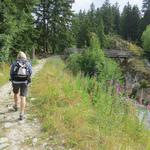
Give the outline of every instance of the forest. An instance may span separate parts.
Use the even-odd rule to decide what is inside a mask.
[[[92,3],[88,11],[84,11],[82,10],[78,13],[73,12],[72,8],[73,0],[66,1],[66,0],[55,1],[49,0],[27,0],[23,1],[11,0],[1,0],[0,5],[0,61],[6,61],[12,59],[16,54],[19,50],[26,51],[30,56],[34,50],[37,54],[42,52],[49,53],[62,53],[66,48],[73,47],[83,48],[89,46],[90,37],[90,33],[95,33],[98,37],[102,47],[105,48],[111,48],[111,41],[116,35],[124,39],[143,47],[147,56],[149,51],[149,27],[147,27],[150,23],[150,0],[143,0],[143,7],[141,12],[137,5],[131,6],[129,2],[125,5],[123,10],[121,13],[119,7],[119,2],[113,5],[107,0],[104,3],[101,7],[95,8],[94,4]],[[144,30],[146,33],[143,35]]]

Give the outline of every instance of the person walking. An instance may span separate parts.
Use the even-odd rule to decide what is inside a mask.
[[[12,83],[13,90],[14,96],[14,105],[13,107],[15,111],[18,111],[19,100],[20,102],[20,111],[19,120],[23,120],[24,118],[26,103],[26,99],[28,91],[28,85],[31,81],[32,69],[32,67],[30,63],[27,59],[26,54],[24,52],[20,51],[18,54],[16,61],[11,65],[10,74],[10,79]]]

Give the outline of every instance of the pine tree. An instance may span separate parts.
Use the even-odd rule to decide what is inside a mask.
[[[104,27],[102,18],[99,18],[99,23],[97,27],[97,32],[96,33],[98,37],[100,42],[98,43],[102,44],[99,46],[104,47],[105,47],[106,39],[104,32]]]
[[[105,0],[105,1],[101,8],[101,12],[104,24],[104,31],[107,35],[108,34],[113,32],[114,23],[113,19],[115,19],[113,17],[112,8],[110,3],[109,0]]]
[[[121,33],[124,38],[128,40],[132,39],[131,38],[130,36],[131,24],[130,23],[132,22],[131,15],[132,9],[130,4],[128,3],[124,8],[122,13],[121,20]]]
[[[27,0],[23,1],[13,0],[14,3],[17,9],[15,16],[17,22],[17,26],[20,30],[20,31],[16,33],[16,38],[14,39],[13,46],[14,47],[19,50],[22,49],[20,50],[27,51],[30,55],[32,51],[32,50],[36,48],[36,35],[37,37],[36,31],[34,27],[34,16],[32,14],[34,7],[36,3],[36,0]]]
[[[17,9],[15,5],[13,4],[11,0],[3,0],[5,1],[0,1],[0,15],[1,13],[0,18],[0,61],[7,61],[9,58],[10,49],[12,48],[13,38],[14,40],[15,34],[20,30],[17,27],[17,23],[14,15],[11,14],[16,14]]]
[[[131,26],[130,34],[132,41],[137,41],[139,37],[139,30],[138,32],[140,20],[141,16],[140,11],[138,7],[139,6],[134,5],[132,9],[131,18],[132,19]]]
[[[96,15],[95,17],[96,13],[95,6],[93,2],[90,6],[90,10],[88,11],[87,16],[89,20],[90,24],[90,29],[91,31],[89,32],[95,32],[96,31],[95,27],[96,25],[96,21],[95,23],[96,19]]]
[[[1,56],[4,58],[1,58],[1,60],[8,59],[10,55],[12,57],[17,51],[22,50],[29,52],[31,51],[34,45],[34,41],[35,42],[32,35],[34,29],[33,22],[33,16],[31,15],[35,2],[34,0],[26,1],[8,0],[4,0],[0,2],[0,19],[1,17],[0,22],[1,26],[0,27],[0,42]]]
[[[124,8],[122,15],[121,22],[121,31],[122,31],[121,33],[122,35],[126,40],[137,41],[137,40],[139,36],[139,31],[138,31],[140,20],[140,13],[139,9],[136,5],[132,7],[130,7],[132,6],[128,3]]]
[[[95,19],[96,25],[96,32],[95,32],[97,35],[99,39],[101,46],[102,47],[106,46],[105,45],[106,39],[105,38],[104,29],[104,25],[101,13],[101,10],[98,8],[96,11],[96,15]]]
[[[120,34],[120,22],[121,16],[120,18],[119,4],[118,3],[114,3],[116,4],[112,6],[112,10],[114,21],[114,29],[113,29],[115,33]]]
[[[89,46],[89,40],[90,26],[89,17],[88,19],[87,15],[85,11],[84,12],[80,11],[77,17],[78,21],[78,28],[79,26],[77,33],[76,39],[77,45],[78,48],[82,48],[88,46]]]
[[[67,0],[56,0],[58,1],[50,0],[41,0],[41,2],[37,7],[36,13],[37,19],[36,21],[37,25],[36,25],[38,30],[40,31],[40,38],[39,43],[40,43],[39,47],[41,47],[42,46],[44,51],[47,52],[48,52],[50,49],[52,53],[63,50],[64,48],[69,46],[70,40],[70,29],[72,17],[72,13],[71,9],[73,1],[74,0],[65,1]]]

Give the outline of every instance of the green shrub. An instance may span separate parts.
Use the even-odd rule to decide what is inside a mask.
[[[98,39],[96,35],[92,33],[91,35],[90,46],[90,47],[81,53],[71,55],[68,60],[68,68],[71,69],[76,75],[79,71],[80,72],[86,76],[94,77],[92,76],[94,76],[101,80],[102,79],[107,80],[116,79],[120,78],[121,74],[121,72],[117,63],[114,61],[105,57],[103,50],[100,48],[100,44]]]
[[[73,73],[76,74],[81,71],[81,67],[80,63],[81,65],[82,55],[79,53],[74,53],[76,54],[71,54],[69,58],[68,59],[68,63],[67,67],[72,70]]]
[[[82,73],[86,76],[90,76],[90,77],[95,75],[98,76],[103,69],[104,64],[103,63],[105,58],[104,55],[103,51],[100,48],[100,44],[98,39],[96,35],[92,33],[91,36],[90,47],[81,53],[71,55],[68,60],[68,68],[70,69],[75,73],[81,72]]]
[[[100,79],[109,80],[120,80],[122,76],[121,70],[119,66],[119,64],[117,64],[114,60],[107,58],[105,58],[105,61],[103,70],[100,75]]]

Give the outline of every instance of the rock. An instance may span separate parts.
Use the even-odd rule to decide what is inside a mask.
[[[0,139],[0,144],[2,144],[8,142],[8,138],[4,137],[3,137],[1,138]]]
[[[147,112],[141,111],[138,116],[140,124],[141,123],[144,121],[145,113]]]
[[[13,124],[8,122],[9,123],[5,123],[4,126],[5,128],[9,128],[13,126]]]
[[[31,98],[30,101],[35,101],[37,99],[35,98]]]
[[[32,141],[32,144],[35,145],[38,141],[37,137],[36,139],[35,137]]]
[[[47,149],[46,148],[48,144],[49,143],[46,143],[42,144],[41,148],[43,149]]]
[[[49,140],[53,140],[53,136],[49,136]]]
[[[2,143],[4,144],[0,144],[0,150],[2,150],[10,145],[7,143]]]
[[[22,149],[19,149],[17,145],[11,145],[10,147],[9,145],[9,150],[23,150],[25,149],[20,148]]]
[[[57,149],[61,150],[65,150],[65,147],[61,146],[57,146],[59,147]],[[73,149],[68,149],[71,150]]]

